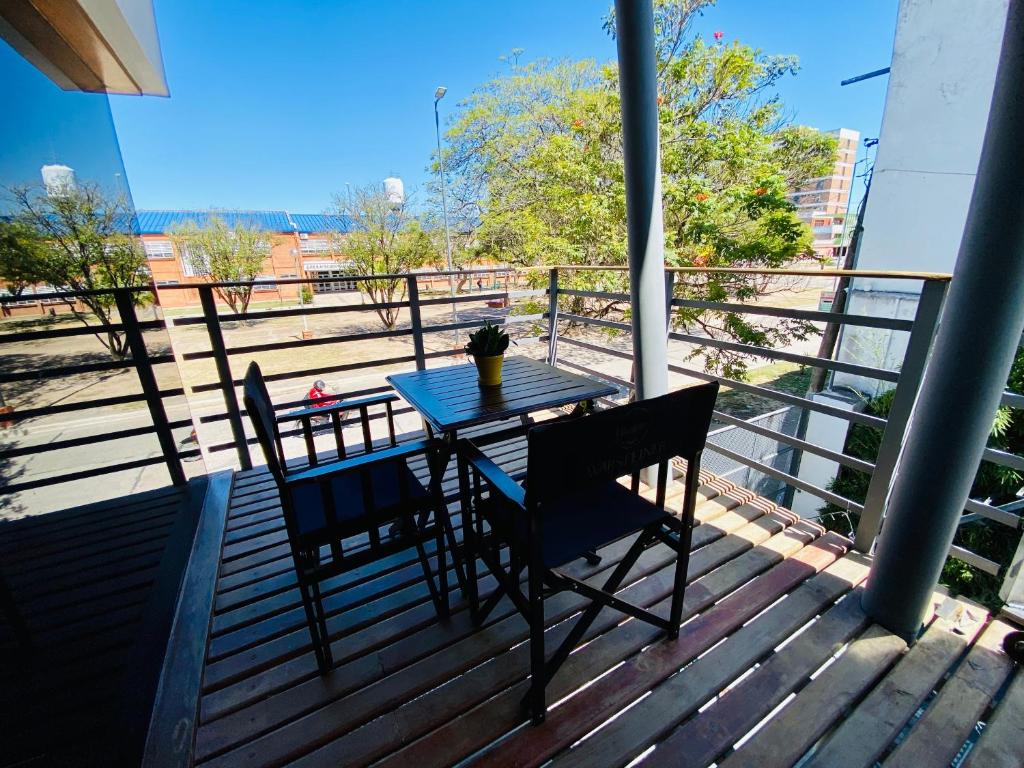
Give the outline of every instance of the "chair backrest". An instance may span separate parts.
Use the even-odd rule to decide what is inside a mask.
[[[530,503],[542,503],[564,497],[592,486],[596,482],[609,481],[680,456],[689,461],[704,449],[718,390],[718,383],[707,383],[687,388],[659,397],[623,405],[574,420],[540,425],[530,430],[528,438],[527,497]]]
[[[256,362],[252,361],[247,370],[243,383],[243,400],[268,466],[278,485],[283,482],[285,465],[283,455],[279,452],[280,438],[274,411],[260,368]]]

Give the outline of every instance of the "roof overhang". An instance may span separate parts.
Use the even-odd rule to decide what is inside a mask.
[[[168,92],[151,0],[5,0],[0,5],[0,34],[22,55],[63,89],[121,94],[168,96]]]

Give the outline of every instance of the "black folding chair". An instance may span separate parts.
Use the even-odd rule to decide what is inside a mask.
[[[607,606],[664,629],[672,640],[679,634],[699,477],[700,456],[705,445],[718,388],[713,382],[578,418],[536,426],[528,434],[528,454],[525,487],[519,486],[467,439],[458,445],[469,598],[474,621],[480,625],[504,594],[508,596],[530,625],[531,686],[524,703],[536,724],[546,716],[545,687],[603,609]],[[661,541],[677,553],[673,591],[668,619],[626,601],[613,594],[646,548]],[[544,599],[566,589],[591,600],[561,645],[546,659],[544,643]],[[559,567],[628,535],[638,536],[600,589],[560,571]],[[684,501],[680,518],[664,508],[671,460],[677,456],[686,460]],[[499,586],[480,607],[474,567],[476,555],[485,562]],[[656,500],[652,503],[639,493],[641,469],[657,466]],[[504,544],[509,546],[509,568],[501,568],[498,548]],[[528,569],[527,592],[520,590],[522,569]],[[631,488],[617,479],[631,475]]]
[[[391,442],[387,447],[375,449],[370,434],[368,399],[336,403],[316,409],[316,415],[329,415],[334,422],[339,459],[320,465],[313,451],[309,466],[289,471],[283,453],[278,421],[296,419],[296,412],[276,416],[258,365],[252,361],[244,379],[244,403],[267,462],[279,490],[289,543],[319,669],[323,675],[334,666],[320,584],[326,579],[415,545],[435,608],[441,617],[449,614],[445,533],[451,527],[440,487],[441,467],[437,460],[440,442],[429,438],[399,445],[395,442],[391,403],[398,398],[393,394],[378,396],[373,401],[386,404]],[[364,452],[347,457],[339,415],[346,411],[359,411],[364,439]],[[432,480],[425,486],[409,467],[408,459],[425,455]],[[423,543],[436,541],[436,573],[432,572]],[[309,438],[308,414],[301,415]]]

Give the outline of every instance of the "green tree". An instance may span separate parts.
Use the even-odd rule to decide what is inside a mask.
[[[22,221],[15,220],[0,220],[0,278],[5,284],[8,291],[16,298],[29,286],[45,282],[44,264],[46,243],[40,236],[39,232]]]
[[[270,241],[264,230],[240,220],[229,226],[221,216],[209,215],[207,223],[201,227],[194,222],[187,222],[175,228],[170,235],[180,254],[195,274],[206,275],[215,285],[214,291],[235,315],[246,313],[253,291],[252,281],[262,273],[264,264],[270,253]],[[241,283],[237,285],[222,285],[226,283]]]
[[[836,140],[811,129],[787,124],[785,110],[774,89],[781,79],[798,71],[795,57],[767,55],[740,42],[709,44],[692,33],[690,24],[713,0],[658,0],[656,6],[661,152],[666,261],[670,266],[778,268],[810,255],[811,236],[785,195],[811,178],[825,174],[835,160]],[[537,61],[520,65],[514,58],[506,73],[479,87],[461,104],[447,133],[446,169],[450,173],[454,215],[479,223],[476,235],[482,255],[522,265],[623,265],[627,263],[621,119],[616,67],[588,61]],[[778,345],[816,332],[803,322],[759,322],[734,315],[687,309],[675,312],[675,325],[752,344]],[[679,282],[676,295],[708,300],[747,301],[771,290],[771,282],[750,274],[699,273]],[[743,354],[708,347],[695,350],[707,369],[741,377],[747,367]],[[565,276],[579,287],[623,288],[623,275],[609,272],[581,272]],[[614,305],[575,300],[573,312],[608,312]],[[613,34],[613,18],[605,26]]]
[[[374,304],[392,304],[404,301],[408,285],[403,274],[437,261],[438,255],[434,242],[411,211],[408,202],[399,205],[391,200],[380,186],[372,185],[362,188],[353,187],[345,195],[335,194],[329,212],[350,217],[352,225],[347,234],[337,236],[336,250],[353,262],[355,272],[360,275],[382,275],[380,278],[361,281],[362,289]],[[375,310],[383,326],[389,330],[395,329],[401,307],[383,306]]]
[[[97,324],[88,322],[90,314],[102,327],[114,324],[115,297],[108,293],[91,295],[87,292],[107,289],[140,287],[150,283],[151,279],[139,240],[133,233],[134,212],[124,196],[109,196],[96,184],[81,184],[50,193],[41,187],[19,187],[11,190],[20,225],[35,233],[41,246],[40,270],[33,277],[58,289],[86,292],[77,299],[89,312],[81,311],[77,302],[68,301],[69,308],[84,325],[91,327]],[[124,359],[129,353],[124,332],[98,329],[94,333],[115,359]],[[149,291],[137,291],[132,294],[135,305],[144,305],[153,299]]]

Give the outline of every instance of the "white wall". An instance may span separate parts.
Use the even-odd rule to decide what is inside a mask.
[[[879,144],[857,263],[859,269],[952,272],[958,252],[981,151],[1009,0],[901,0]],[[847,311],[880,316],[913,317],[921,282],[872,279],[854,280]],[[837,358],[878,367],[896,368],[902,360],[908,334],[853,328],[844,330]],[[833,384],[871,394],[886,386],[837,373]],[[897,294],[910,295],[899,301]]]

